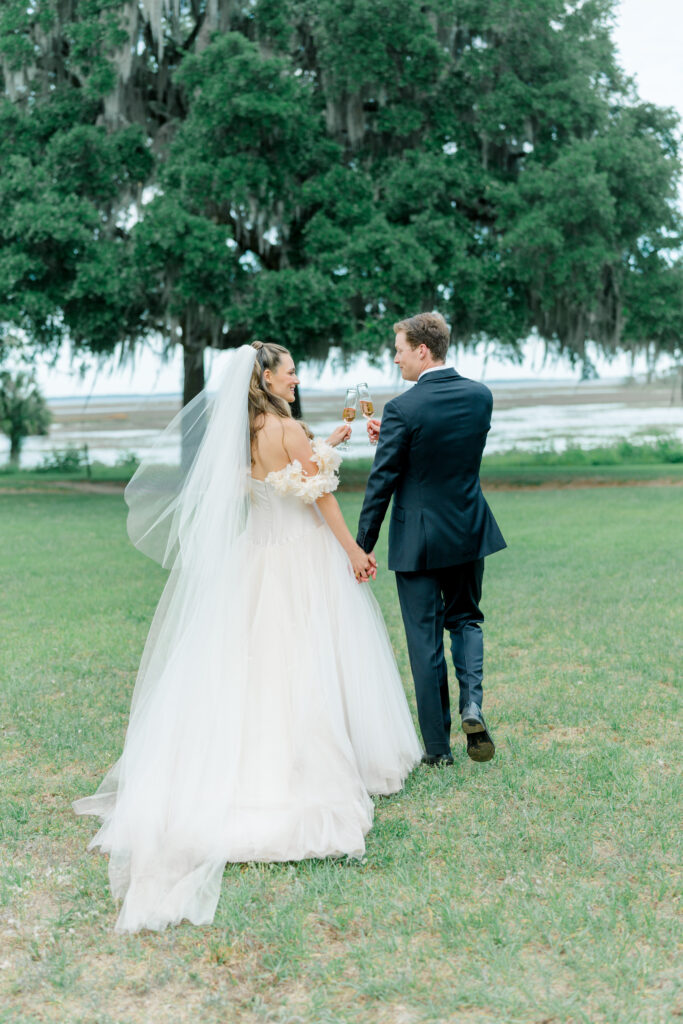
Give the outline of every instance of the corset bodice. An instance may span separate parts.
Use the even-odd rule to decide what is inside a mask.
[[[253,479],[250,481],[251,511],[248,528],[249,539],[253,542],[262,544],[277,543],[284,543],[291,539],[297,538],[319,527],[324,521],[315,504],[307,504],[299,497],[293,494],[279,494],[270,482]]]
[[[323,525],[324,520],[315,503],[322,495],[334,491],[338,482],[337,472],[341,457],[330,446],[318,439],[312,441],[312,460],[318,467],[318,475],[310,476],[304,473],[300,462],[295,460],[282,469],[269,473],[264,481],[250,478],[251,511],[248,528],[248,537],[253,542],[262,544],[281,543],[297,538]]]

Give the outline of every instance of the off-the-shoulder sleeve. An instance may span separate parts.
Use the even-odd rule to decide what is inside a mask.
[[[319,472],[314,476],[305,475],[300,461],[295,459],[282,470],[268,474],[266,480],[279,494],[290,494],[300,498],[306,503],[311,504],[324,494],[336,491],[338,484],[338,469],[341,462],[341,455],[332,447],[316,437],[312,442],[312,461],[319,467]]]

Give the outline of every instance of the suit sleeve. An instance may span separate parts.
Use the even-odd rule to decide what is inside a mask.
[[[386,406],[382,418],[378,445],[372,470],[367,484],[365,496],[358,524],[357,542],[362,549],[368,553],[373,550],[392,495],[403,472],[408,448],[408,428],[396,405],[392,402]]]

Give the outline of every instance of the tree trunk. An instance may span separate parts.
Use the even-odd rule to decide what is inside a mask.
[[[205,385],[204,360],[204,346],[201,342],[189,343],[184,330],[183,337],[184,377],[183,388],[183,406],[186,405],[202,391]]]
[[[295,388],[295,396],[294,401],[291,406],[290,406],[293,418],[300,421],[303,417],[301,402],[300,389],[298,385]]]
[[[19,466],[23,436],[21,433],[12,432],[10,435],[10,465],[15,467]]]

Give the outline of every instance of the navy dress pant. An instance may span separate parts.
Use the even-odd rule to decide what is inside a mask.
[[[419,721],[427,755],[450,753],[451,715],[447,671],[443,641],[444,628],[450,632],[451,651],[460,690],[459,711],[473,701],[481,707],[483,694],[483,637],[480,624],[485,619],[480,609],[484,563],[483,559],[440,569],[395,573],[416,695]]]

